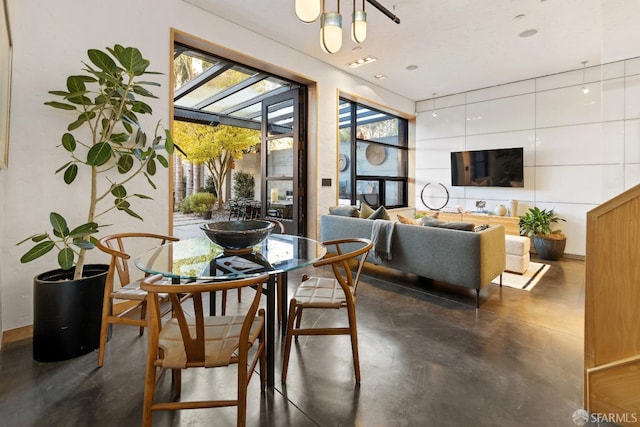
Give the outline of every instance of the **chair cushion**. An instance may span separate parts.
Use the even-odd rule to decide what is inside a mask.
[[[114,291],[110,295],[111,297],[117,299],[130,300],[143,301],[147,296],[147,292],[140,287],[141,280],[136,280]],[[169,295],[165,293],[158,293],[159,297],[162,299],[166,299]]]
[[[295,294],[295,298],[298,304],[306,307],[333,308],[346,305],[346,298],[343,290],[339,283],[335,278],[319,277],[310,277],[301,283],[297,289]]]
[[[201,364],[196,361],[189,361],[191,366],[196,362],[197,366],[210,367],[226,366],[230,364],[232,356],[239,346],[239,337],[245,316],[213,316],[204,318],[205,328],[205,359]],[[182,337],[177,319],[171,318],[163,327],[159,335],[159,346],[163,351],[162,368],[181,369],[187,367],[187,358]],[[252,323],[249,338],[250,343],[255,342],[264,323],[263,317],[257,316]],[[186,319],[192,334],[195,336],[195,317],[190,317]]]

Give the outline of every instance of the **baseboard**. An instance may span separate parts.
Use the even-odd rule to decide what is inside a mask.
[[[29,339],[33,337],[33,325],[29,325],[11,330],[4,331],[2,335],[2,345],[4,345],[24,340]]]

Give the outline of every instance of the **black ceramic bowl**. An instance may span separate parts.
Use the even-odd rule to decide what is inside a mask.
[[[248,221],[230,221],[214,222],[201,225],[200,227],[211,241],[228,250],[239,250],[251,248],[264,240],[271,232],[274,227],[273,223],[269,221],[259,220],[250,220]]]

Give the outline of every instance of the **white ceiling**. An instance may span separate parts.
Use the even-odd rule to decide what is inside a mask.
[[[640,56],[640,0],[379,0],[382,4],[398,16],[402,22],[397,25],[367,2],[368,35],[360,50],[354,51],[355,44],[349,35],[352,1],[341,0],[341,12],[343,19],[343,46],[339,53],[328,55],[321,50],[319,42],[319,23],[305,24],[296,18],[292,0],[184,0],[237,24],[415,101],[441,96],[566,71],[582,68],[582,61],[588,61],[587,66]],[[348,63],[365,56],[375,56],[377,61],[355,69],[347,68]],[[538,29],[537,35],[526,38],[518,36],[523,30]],[[337,0],[326,0],[327,9],[335,9]],[[383,80],[374,79],[375,74],[387,75]],[[417,65],[418,69],[411,71],[405,69],[410,65]]]

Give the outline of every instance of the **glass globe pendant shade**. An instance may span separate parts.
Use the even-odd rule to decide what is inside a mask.
[[[302,21],[308,23],[315,21],[320,15],[321,7],[321,0],[295,0],[295,12],[298,18]]]
[[[327,12],[322,15],[321,19],[320,42],[322,48],[325,52],[333,54],[340,50],[342,43],[342,18],[340,14],[336,12]]]
[[[351,36],[353,41],[357,43],[362,43],[366,39],[367,31],[366,13],[364,10],[354,11],[352,17]]]

